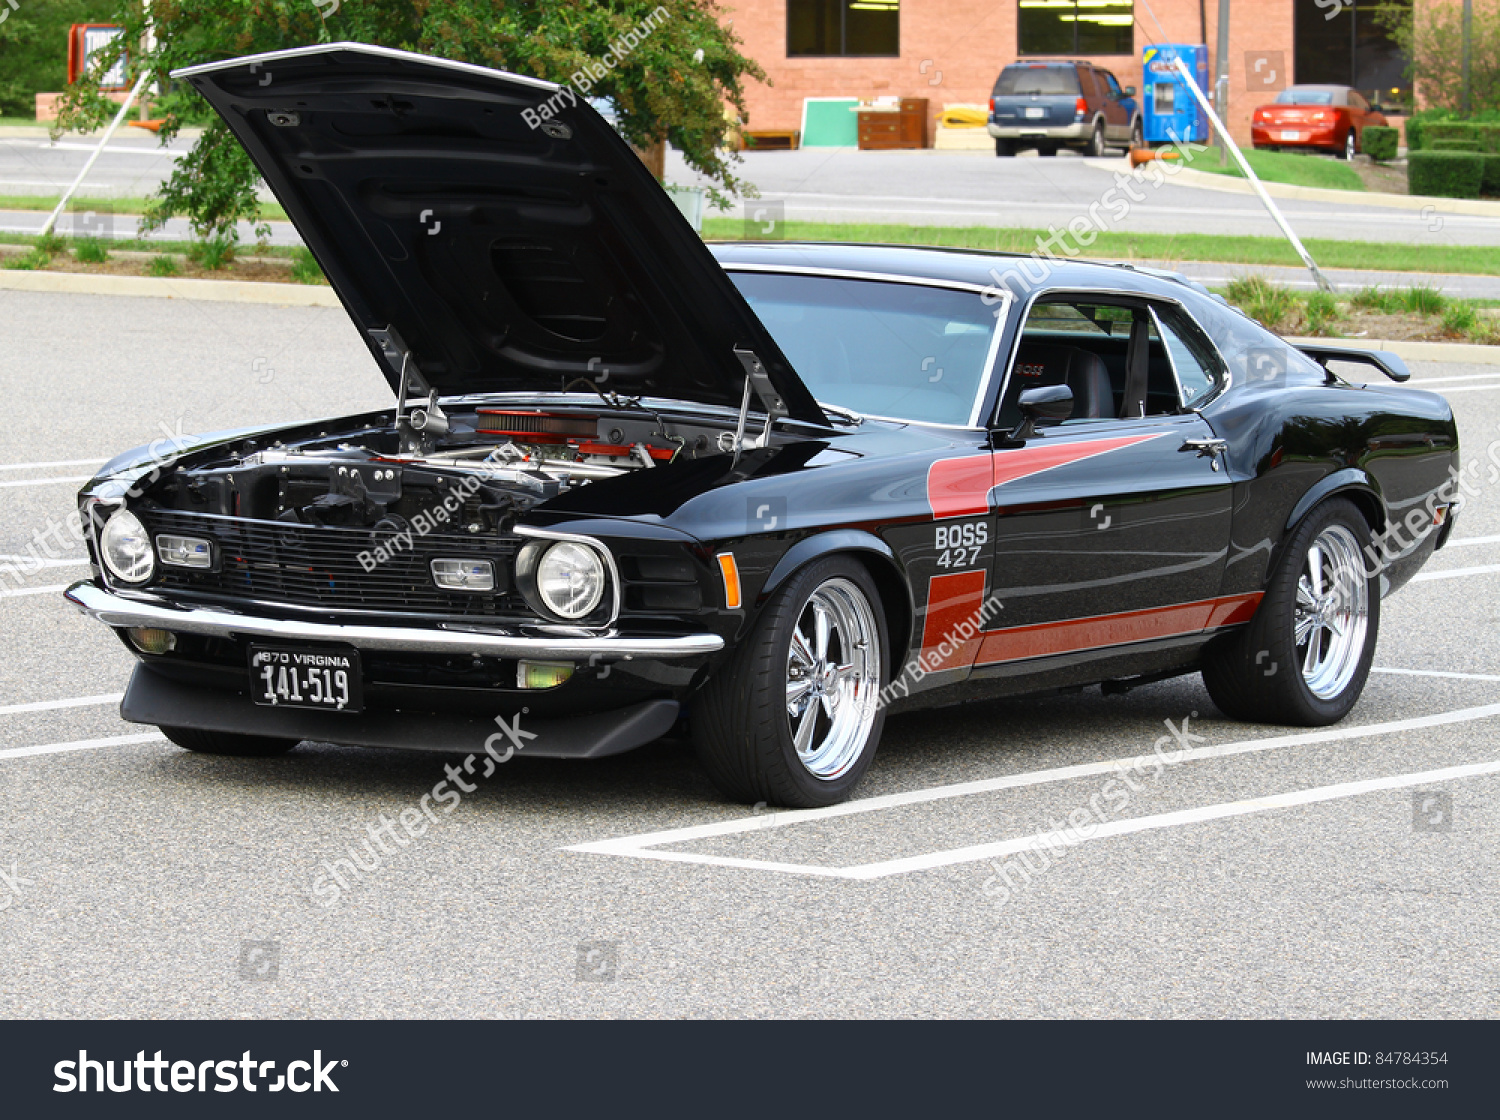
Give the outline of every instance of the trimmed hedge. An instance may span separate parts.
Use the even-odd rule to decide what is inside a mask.
[[[1500,155],[1494,154],[1486,154],[1482,156],[1484,163],[1482,182],[1482,191],[1487,195],[1495,195],[1500,196]]]
[[[1500,124],[1489,122],[1474,122],[1473,126],[1481,145],[1480,150],[1487,154],[1500,154]]]
[[[1423,149],[1440,150],[1437,146],[1439,141],[1470,141],[1476,143],[1480,143],[1480,135],[1474,123],[1466,121],[1434,121],[1426,124],[1423,130]]]
[[[1485,168],[1485,157],[1477,153],[1427,151],[1410,152],[1408,170],[1408,182],[1410,193],[1414,195],[1461,198],[1477,198],[1481,191]]]
[[[1451,151],[1481,153],[1481,143],[1477,140],[1469,140],[1440,138],[1432,140],[1429,151]]]
[[[1362,149],[1373,161],[1386,162],[1396,158],[1398,151],[1399,129],[1379,126],[1367,126],[1362,132]]]

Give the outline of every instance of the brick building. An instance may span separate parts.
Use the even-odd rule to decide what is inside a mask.
[[[1006,63],[1025,57],[1087,58],[1113,71],[1123,85],[1141,86],[1141,52],[1154,42],[1207,43],[1212,57],[1217,43],[1218,0],[727,0],[728,17],[744,40],[743,50],[766,70],[772,84],[753,83],[747,88],[750,129],[797,129],[805,97],[925,97],[934,118],[945,104],[986,104],[997,74]],[[1375,17],[1376,0],[1232,0],[1229,26],[1230,127],[1237,140],[1248,142],[1251,111],[1291,82],[1348,83],[1383,105],[1410,104],[1403,56]]]

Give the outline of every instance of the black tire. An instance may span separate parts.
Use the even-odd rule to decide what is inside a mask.
[[[1142,120],[1138,116],[1132,124],[1130,139],[1127,150],[1144,147],[1143,128]]]
[[[997,157],[1010,157],[1014,155],[1015,145],[1013,141],[1005,139],[995,138],[995,153]]]
[[[167,726],[160,726],[160,730],[171,742],[190,751],[224,756],[257,758],[280,756],[297,746],[299,741]]]
[[[1354,707],[1365,684],[1378,638],[1380,605],[1378,573],[1372,576],[1365,548],[1372,542],[1371,528],[1358,508],[1348,499],[1333,498],[1314,508],[1293,531],[1256,613],[1245,629],[1215,640],[1205,651],[1201,673],[1214,702],[1226,716],[1245,721],[1321,727],[1339,721]],[[1342,618],[1351,635],[1346,641],[1315,620],[1324,617],[1324,612],[1307,610],[1308,586],[1299,602],[1299,586],[1307,572],[1313,543],[1320,544],[1320,568],[1333,565],[1319,580],[1330,600],[1341,592],[1337,564],[1352,542],[1357,554],[1343,594],[1362,601],[1363,631],[1353,616]],[[1298,645],[1299,611],[1302,624],[1310,628],[1308,641]],[[1318,669],[1336,664],[1341,670],[1324,679]]]
[[[1351,126],[1346,136],[1344,147],[1341,153],[1342,158],[1351,161],[1358,152],[1358,140],[1357,131]]]
[[[1107,154],[1106,147],[1104,125],[1100,122],[1096,122],[1084,154],[1094,158],[1102,158]]]
[[[1038,143],[1037,148],[1038,155],[1042,157],[1053,157],[1057,155],[1059,143],[1047,141]]]
[[[868,570],[853,558],[838,556],[816,561],[794,574],[766,605],[749,636],[709,681],[691,709],[691,728],[695,751],[716,787],[730,800],[802,808],[827,806],[846,800],[874,759],[883,726],[885,712],[877,693],[889,677],[889,638],[878,592]],[[846,695],[847,711],[836,700],[830,703],[848,719],[857,714],[856,735],[842,737],[853,753],[835,772],[821,777],[798,755],[787,696],[792,683],[792,636],[816,595],[849,596],[853,591],[864,599],[876,640],[875,685],[856,701]],[[808,694],[802,720],[813,719],[813,736],[825,706]],[[829,734],[816,745],[834,744],[836,724],[829,723]],[[864,704],[874,711],[865,724]],[[841,644],[845,630],[836,631]]]

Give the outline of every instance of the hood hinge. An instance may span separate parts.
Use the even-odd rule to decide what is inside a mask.
[[[377,344],[388,365],[399,375],[395,424],[403,453],[420,456],[431,454],[434,440],[449,431],[449,420],[438,404],[438,393],[426,382],[408,348],[394,326],[374,328],[368,332]],[[425,400],[407,413],[408,399],[414,396]]]

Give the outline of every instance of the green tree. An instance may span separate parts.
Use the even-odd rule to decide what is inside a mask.
[[[1457,110],[1462,107],[1463,65],[1463,32],[1462,3],[1445,1],[1433,3],[1389,3],[1376,9],[1378,21],[1391,33],[1409,60],[1408,68],[1421,106]],[[1500,0],[1473,0],[1470,42],[1470,111],[1500,110]]]
[[[111,0],[38,0],[34,2],[18,2],[13,10],[4,0],[0,0],[0,82],[0,115],[32,118],[35,114],[35,93],[63,91],[67,85],[67,34],[71,23],[108,23],[113,7]]]
[[[739,157],[723,152],[727,104],[744,114],[743,82],[766,79],[760,67],[737,50],[741,39],[727,26],[714,0],[413,0],[118,0],[113,20],[126,28],[120,42],[145,42],[148,7],[157,46],[136,56],[166,90],[169,70],[187,65],[321,42],[348,40],[405,49],[561,82],[597,62],[626,31],[634,31],[654,11],[653,30],[587,93],[614,99],[623,136],[641,148],[666,138],[711,182],[710,197],[719,206],[747,188],[732,172]],[[215,117],[152,202],[142,227],[157,228],[172,216],[187,216],[199,238],[234,237],[237,220],[255,220],[257,175],[246,154]],[[59,130],[94,127],[114,111],[88,77],[77,82],[60,105]],[[166,115],[161,135],[166,142],[189,120],[208,120],[203,100],[186,87],[171,89],[159,104]]]

